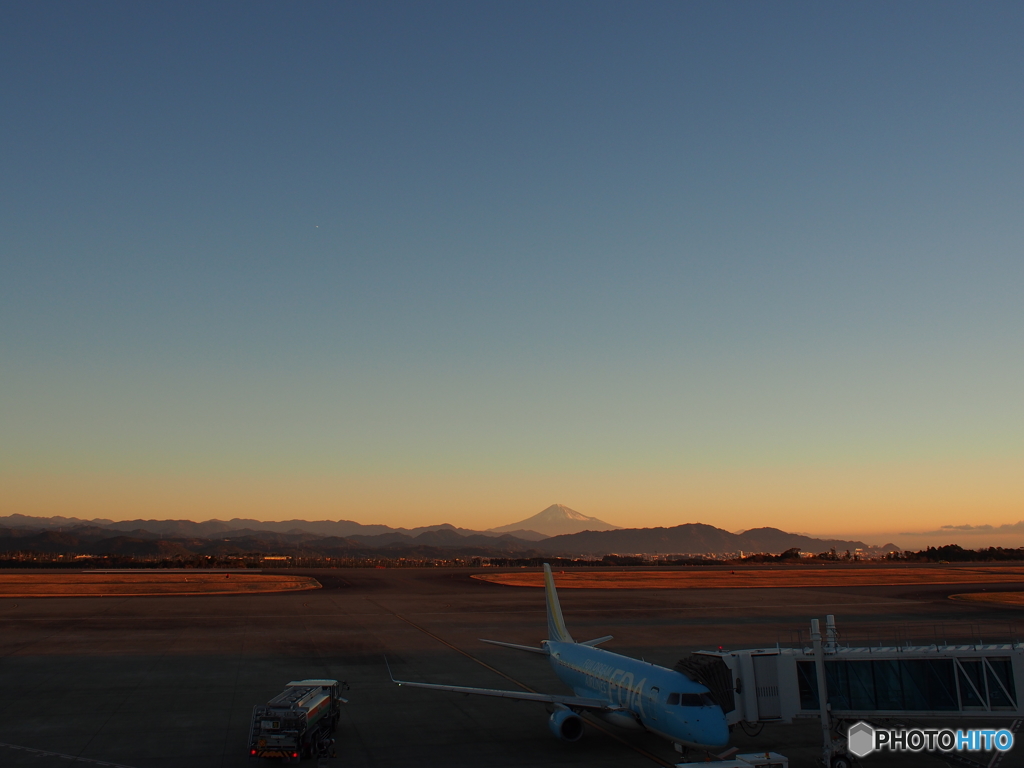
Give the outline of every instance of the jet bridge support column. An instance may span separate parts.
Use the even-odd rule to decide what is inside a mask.
[[[833,752],[826,680],[825,675],[823,646],[819,620],[815,617],[811,622],[811,635],[816,673],[820,720],[823,742],[823,755],[825,767],[831,766],[831,760]]]
[[[838,633],[836,627],[834,615],[830,614],[826,616],[826,641],[825,648],[827,652],[834,653],[836,649],[838,640]]]

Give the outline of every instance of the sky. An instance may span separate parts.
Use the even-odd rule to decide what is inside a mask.
[[[1024,544],[1024,531],[998,528],[1024,520],[1024,56],[1024,6],[1018,3],[264,3],[15,2],[0,12],[0,513],[93,518],[345,519],[402,526],[449,523],[479,529],[516,522],[556,502],[624,527],[702,522],[733,530],[769,525],[793,531],[921,543]]]

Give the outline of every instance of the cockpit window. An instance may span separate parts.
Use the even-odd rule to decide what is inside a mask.
[[[717,705],[713,698],[707,693],[685,693],[679,694],[673,693],[669,695],[668,704],[678,704],[685,707],[711,707]]]

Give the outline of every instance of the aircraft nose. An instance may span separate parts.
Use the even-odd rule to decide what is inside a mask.
[[[723,714],[722,716],[707,724],[707,729],[706,733],[709,740],[709,746],[719,747],[723,747],[728,745],[730,735],[727,723]]]

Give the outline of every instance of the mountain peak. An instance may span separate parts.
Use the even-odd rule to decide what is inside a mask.
[[[618,530],[618,526],[611,525],[594,517],[587,516],[561,504],[553,504],[533,516],[511,524],[489,529],[494,532],[503,532],[524,529],[536,531],[547,536],[553,536],[579,532],[587,530],[595,531]]]

